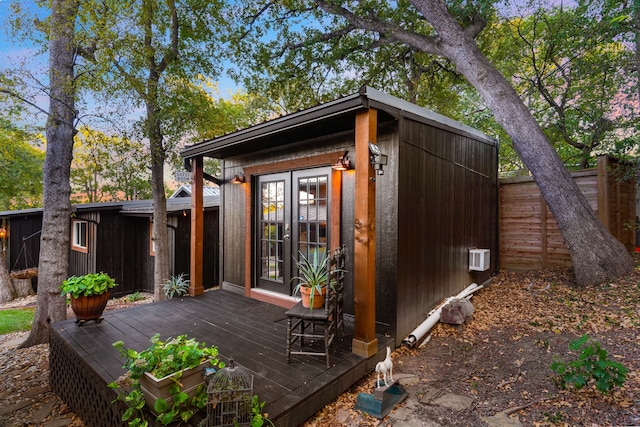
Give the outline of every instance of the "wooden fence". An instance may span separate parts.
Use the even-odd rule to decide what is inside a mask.
[[[556,222],[533,179],[529,177],[500,179],[500,226],[499,230],[500,242],[499,256],[500,268],[508,270],[530,270],[571,265],[570,255]],[[616,161],[606,156],[600,156],[596,168],[572,173],[573,177],[603,224],[631,251],[635,250],[635,220],[636,216],[635,177],[621,179],[623,167]]]

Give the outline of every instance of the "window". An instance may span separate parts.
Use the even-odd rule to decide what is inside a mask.
[[[80,220],[72,220],[72,249],[77,251],[84,252],[88,252],[88,246],[87,242],[88,236],[88,222]]]

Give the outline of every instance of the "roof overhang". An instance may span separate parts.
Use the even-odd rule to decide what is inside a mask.
[[[239,155],[276,149],[308,139],[330,134],[354,130],[356,112],[375,107],[379,112],[378,123],[395,120],[404,117],[461,134],[492,144],[497,144],[494,139],[475,129],[429,110],[369,87],[362,87],[358,93],[274,119],[251,127],[187,147],[180,154],[186,159],[201,156],[224,159]]]

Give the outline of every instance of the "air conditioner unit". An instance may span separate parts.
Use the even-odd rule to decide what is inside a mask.
[[[471,249],[469,253],[469,270],[474,271],[487,271],[490,267],[490,249]]]

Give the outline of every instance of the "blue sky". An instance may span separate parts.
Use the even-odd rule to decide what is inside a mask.
[[[46,83],[48,70],[47,69],[48,58],[47,53],[38,53],[38,49],[30,40],[14,40],[11,36],[9,19],[12,13],[11,0],[0,0],[0,70],[10,68],[14,69],[19,67],[22,63],[26,64],[26,68],[39,80]],[[237,85],[229,78],[222,75],[218,82],[219,93],[213,95],[217,97],[230,98],[231,94],[238,90]],[[36,14],[43,17],[49,16],[49,9],[40,9],[34,0],[17,0],[21,7],[32,15]],[[37,98],[36,104],[45,110],[48,108],[48,100],[44,95]],[[87,100],[88,104],[86,110],[90,110],[95,101]],[[39,122],[44,121],[43,117],[32,119]],[[85,111],[80,114],[90,114],[92,111]]]

